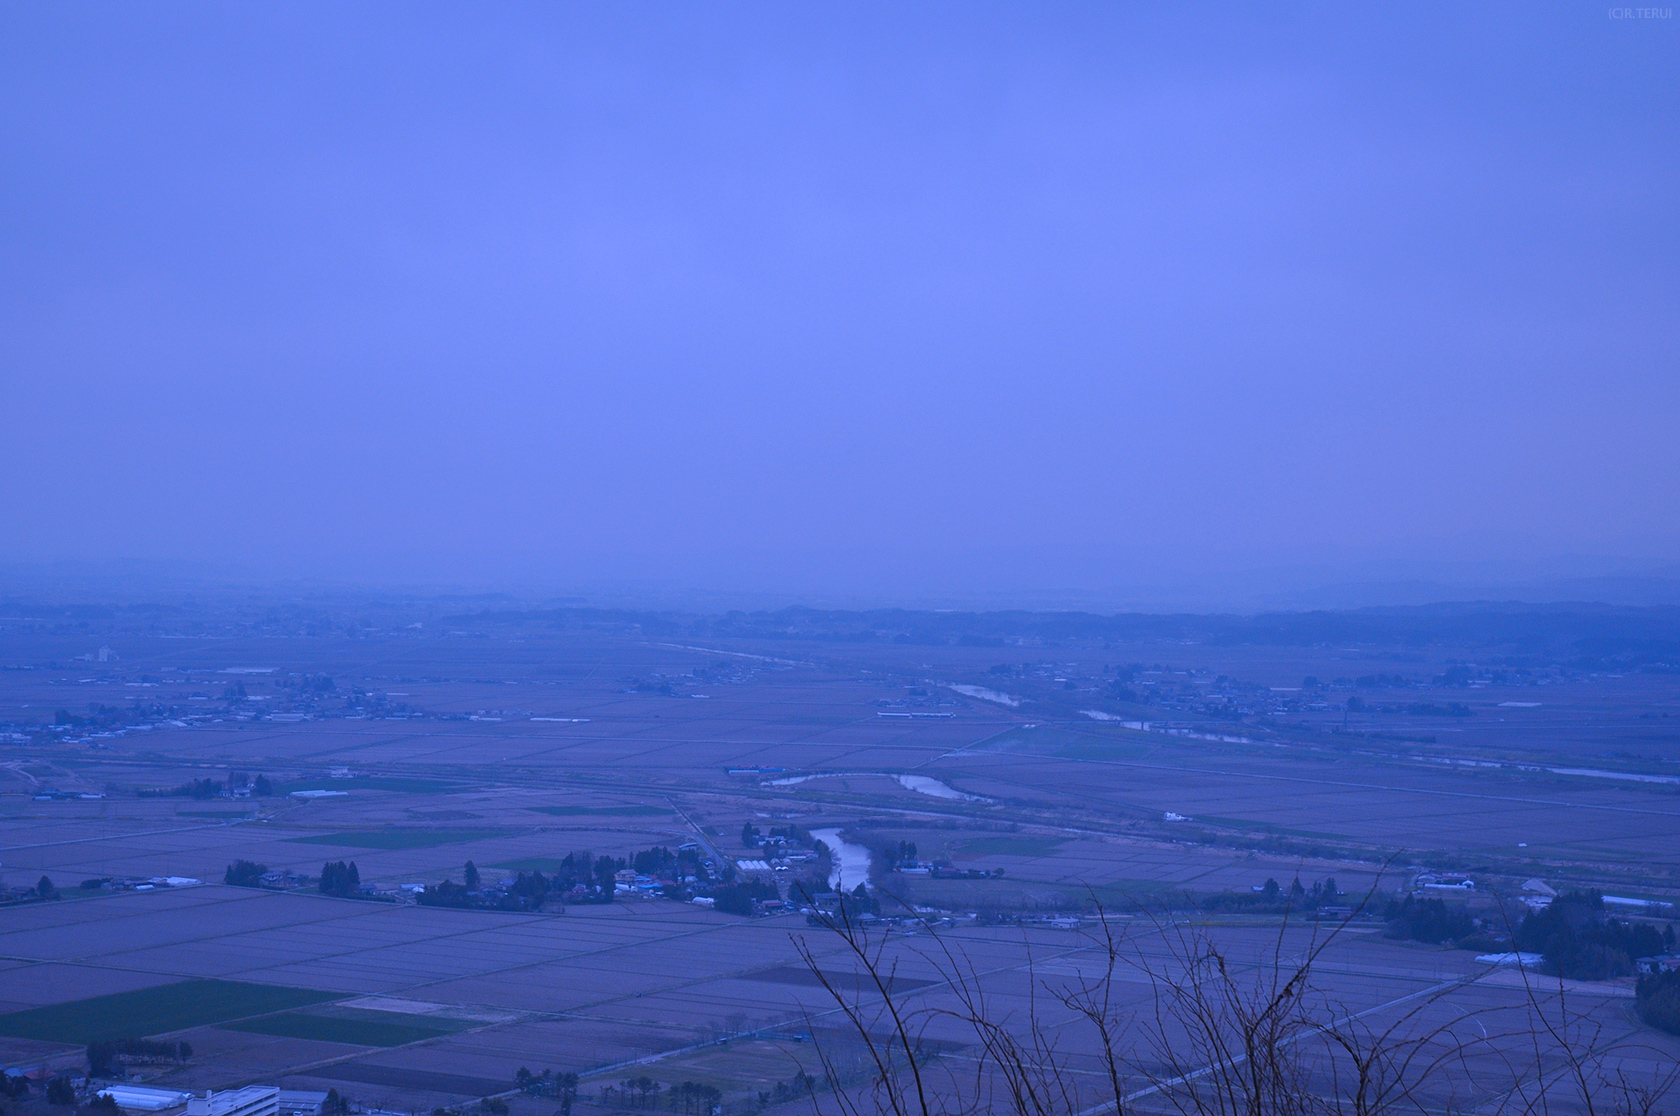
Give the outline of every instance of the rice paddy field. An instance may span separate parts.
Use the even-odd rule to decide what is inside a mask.
[[[461,628],[339,637],[0,629],[0,720],[23,726],[44,710],[99,724],[15,732],[0,748],[0,884],[23,889],[48,876],[61,898],[0,906],[0,1063],[72,1066],[90,1042],[142,1036],[188,1042],[192,1057],[147,1071],[159,1083],[195,1089],[261,1081],[342,1091],[368,1105],[416,1112],[511,1090],[518,1068],[580,1072],[586,1106],[623,1078],[712,1083],[735,1112],[806,1104],[774,1090],[813,1063],[816,1045],[846,1051],[846,1029],[800,948],[841,986],[856,978],[843,944],[796,912],[752,919],[643,895],[523,913],[414,906],[402,889],[460,878],[469,859],[487,876],[556,870],[569,852],[616,855],[691,841],[739,857],[742,825],[832,828],[872,849],[908,842],[954,875],[886,874],[875,881],[885,912],[951,919],[942,929],[893,932],[903,994],[928,1007],[949,996],[934,938],[967,956],[1001,1005],[1025,1003],[1035,981],[1079,979],[1102,953],[1091,934],[1100,907],[1144,954],[1170,961],[1170,926],[1195,924],[1249,963],[1313,928],[1198,906],[1275,880],[1335,880],[1346,894],[1384,898],[1424,869],[1471,874],[1482,899],[1535,880],[1654,900],[1680,898],[1680,675],[1553,668],[1462,678],[1469,648],[1201,646],[1169,641],[1008,648],[653,636],[634,628],[572,630],[463,621]],[[1317,971],[1336,1001],[1374,1014],[1438,988],[1442,1018],[1519,1012],[1531,991],[1465,952],[1385,939],[1378,923],[1352,923]],[[1639,1024],[1628,980],[1572,990],[1580,1010],[1639,1067],[1680,1057],[1680,1044]],[[224,886],[223,871],[237,860],[313,877],[326,861],[351,861],[391,902]],[[264,776],[275,793],[238,799],[171,792],[236,772]],[[930,1030],[947,1068],[972,1058],[973,1036],[945,1023]],[[1195,704],[1196,687],[1236,694],[1220,717]],[[82,889],[99,879],[160,881],[141,890]],[[1377,675],[1413,680],[1376,689],[1335,679]],[[1141,1009],[1150,988],[1127,982]],[[107,662],[78,658],[108,644]]]

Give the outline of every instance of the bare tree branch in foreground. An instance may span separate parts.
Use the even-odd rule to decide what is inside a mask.
[[[854,921],[844,906],[827,924],[857,973],[852,983],[822,969],[807,942],[795,939],[802,958],[844,1019],[848,1058],[833,1038],[816,1040],[824,1079],[810,1088],[817,1116],[830,1104],[839,1116],[959,1116],[982,1112],[1034,1116],[1127,1116],[1145,1110],[1183,1116],[1386,1116],[1391,1113],[1478,1113],[1493,1116],[1657,1116],[1680,1072],[1660,1047],[1607,1041],[1602,1024],[1575,1010],[1561,981],[1549,992],[1546,979],[1526,973],[1518,1004],[1468,1011],[1448,999],[1484,975],[1452,979],[1382,1004],[1356,1009],[1329,995],[1315,979],[1315,969],[1348,924],[1312,929],[1303,945],[1286,917],[1261,961],[1237,962],[1200,926],[1159,916],[1147,921],[1147,934],[1129,941],[1121,924],[1102,911],[1082,953],[1095,961],[1072,978],[1050,979],[1028,954],[1026,1007],[1000,1008],[982,972],[965,952],[929,925],[933,945],[913,953],[938,976],[933,988],[908,988],[898,980],[900,951],[888,952],[889,936]],[[1629,1058],[1653,1062],[1649,1081],[1627,1069]],[[931,1040],[930,1028],[966,1036],[961,1042]],[[1146,939],[1165,944],[1153,959],[1140,947]]]

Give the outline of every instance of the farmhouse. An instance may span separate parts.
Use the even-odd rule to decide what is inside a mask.
[[[1418,877],[1416,882],[1418,887],[1433,890],[1458,891],[1473,891],[1475,887],[1473,880],[1467,877],[1454,875],[1433,875],[1425,874]]]
[[[1635,960],[1636,969],[1640,975],[1655,975],[1667,972],[1680,971],[1680,955],[1670,954],[1642,957]]]

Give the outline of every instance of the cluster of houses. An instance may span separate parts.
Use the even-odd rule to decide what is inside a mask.
[[[652,898],[662,895],[664,887],[670,882],[694,882],[698,878],[691,876],[683,877],[677,880],[669,880],[645,873],[639,873],[633,867],[616,871],[614,878],[614,893],[621,896],[638,895]],[[573,892],[579,891],[579,887],[574,887]],[[692,844],[686,847],[692,848]]]
[[[786,872],[796,867],[813,864],[819,859],[818,854],[814,850],[782,849],[757,858],[746,858],[735,861],[737,870],[744,873],[763,873]]]
[[[757,851],[758,855],[737,859],[734,865],[738,871],[747,874],[788,872],[800,867],[814,865],[819,859],[819,853],[812,847],[816,842],[807,832],[794,826],[772,828],[768,833],[760,833],[754,826],[748,825],[743,828],[743,845]]]
[[[1004,869],[998,868],[989,870],[957,868],[950,860],[940,860],[926,861],[910,859],[901,861],[894,865],[894,871],[905,875],[918,876],[926,876],[937,879],[981,879],[1000,878],[1004,876]]]
[[[203,882],[196,878],[176,876],[156,876],[152,877],[105,877],[83,880],[78,889],[85,892],[147,891],[195,886]],[[0,886],[0,905],[48,900],[60,898],[60,894],[49,878],[43,876],[34,886]]]
[[[1676,911],[1673,904],[1661,901],[1605,895],[1601,897],[1605,906],[1637,914],[1660,917],[1672,917]],[[1442,892],[1471,892],[1475,890],[1474,881],[1466,876],[1422,874],[1414,880],[1414,889],[1438,894]],[[1546,910],[1558,896],[1557,890],[1538,878],[1530,878],[1523,883],[1518,900],[1533,911]],[[1640,976],[1652,976],[1680,970],[1680,954],[1662,954],[1635,958],[1632,963]],[[1539,953],[1505,952],[1481,955],[1477,959],[1483,963],[1535,967],[1541,965],[1542,957]]]

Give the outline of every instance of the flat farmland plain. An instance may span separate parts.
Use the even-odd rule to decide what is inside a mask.
[[[63,898],[0,907],[0,1061],[74,1064],[81,1049],[30,1031],[20,1013],[196,981],[236,982],[321,998],[167,1030],[196,1053],[156,1079],[194,1088],[261,1080],[342,1089],[367,1102],[415,1110],[508,1089],[518,1067],[582,1071],[591,1091],[631,1075],[712,1082],[738,1105],[813,1063],[802,1033],[844,1035],[795,949],[802,937],[826,964],[844,968],[842,946],[795,914],[749,919],[652,897],[515,914],[232,888],[218,882],[236,859],[310,876],[341,859],[382,890],[460,879],[469,859],[488,878],[556,867],[569,852],[621,855],[694,841],[726,858],[744,856],[742,825],[830,828],[873,848],[904,842],[977,878],[886,875],[874,884],[888,911],[957,915],[942,935],[973,958],[1000,1006],[1025,1004],[1035,971],[1060,979],[1084,972],[1097,903],[1147,948],[1160,927],[1136,909],[1174,908],[1247,956],[1276,938],[1275,918],[1194,915],[1211,898],[1297,878],[1383,899],[1421,867],[1471,872],[1486,895],[1517,892],[1528,878],[1662,900],[1680,893],[1680,749],[1672,746],[1680,693],[1673,674],[1567,670],[1466,674],[1467,648],[1200,647],[1173,640],[1035,648],[649,635],[631,628],[557,632],[485,622],[461,635],[206,637],[0,633],[0,719],[21,725],[46,708],[62,723],[0,744],[0,881],[20,888],[48,876]],[[1463,953],[1387,941],[1369,925],[1349,933],[1322,974],[1335,996],[1361,1011],[1443,984],[1457,1011],[1512,1013],[1525,995]],[[1674,1050],[1633,1018],[1627,981],[1581,993],[1607,1034]],[[942,1003],[926,932],[892,936],[920,1003]],[[172,878],[206,882],[112,894],[78,887],[83,880]],[[190,787],[261,774],[275,794],[235,798]],[[939,1033],[948,1065],[971,1057],[972,1035]],[[1056,930],[1039,918],[1084,916],[1079,930]],[[77,660],[108,641],[117,658]]]
[[[8,1008],[48,1005],[96,988],[170,989],[183,980],[235,981],[298,991],[253,1004],[259,1017],[169,1031],[200,1052],[194,1063],[169,1075],[181,1087],[221,1086],[258,1077],[296,1086],[332,1085],[391,1102],[444,1101],[506,1089],[519,1066],[565,1066],[611,1078],[614,1073],[737,1075],[720,1035],[760,1031],[791,1066],[806,1052],[792,1036],[837,1023],[834,1002],[808,978],[794,945],[802,939],[830,975],[852,972],[843,944],[791,917],[744,920],[656,901],[569,910],[563,915],[505,915],[419,909],[209,886],[40,907],[10,921],[0,946],[15,966],[7,971]],[[1348,1011],[1364,1012],[1450,987],[1440,1009],[1486,1020],[1522,1010],[1527,998],[1522,986],[1489,978],[1468,954],[1384,941],[1367,930],[1346,935],[1318,965],[1327,994]],[[969,930],[946,935],[983,979],[998,1011],[1023,1011],[1034,981],[1075,981],[1101,971],[1101,944],[1084,932]],[[939,952],[912,936],[891,947],[909,1000],[925,1010],[947,1000]],[[1591,1013],[1621,1043],[1634,1034],[1623,989],[1592,989],[1573,1010]],[[310,1037],[298,1018],[358,1019],[358,1012],[388,1027],[407,1022],[417,1033],[406,1043],[339,1027],[332,1042]],[[1276,942],[1276,929],[1228,926],[1210,931],[1248,969],[1257,969]],[[1117,924],[1146,964],[1173,965],[1169,935],[1151,919],[1123,919]],[[1628,1062],[1680,1054],[1680,1043],[1644,1034]],[[0,1053],[13,1060],[54,1053],[55,1043],[0,1039]],[[1118,986],[1139,1011],[1149,1002],[1150,985],[1128,970]],[[956,1052],[973,1040],[947,1021],[928,1035]],[[1097,1067],[1076,1043],[1068,1052],[1082,1073],[1096,1074]],[[1304,950],[1309,930],[1293,931],[1285,949]],[[298,1010],[313,991],[330,1004]]]

